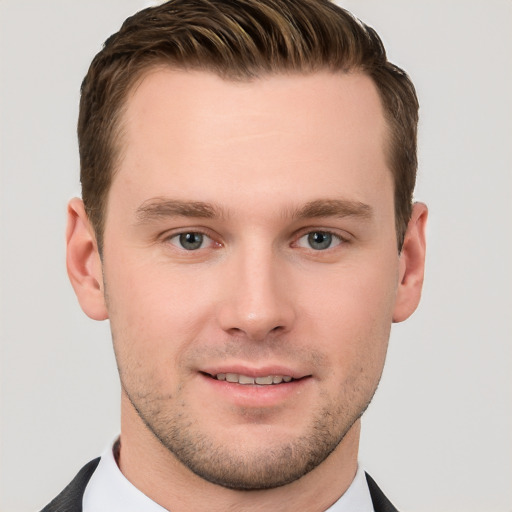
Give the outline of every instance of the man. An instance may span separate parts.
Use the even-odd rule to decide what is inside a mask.
[[[360,420],[376,389],[384,364],[391,323],[406,320],[418,305],[424,276],[426,206],[412,201],[416,169],[417,99],[408,75],[388,62],[377,33],[326,0],[176,0],[141,12],[128,19],[95,58],[83,83],[78,127],[83,201],[75,198],[68,206],[67,271],[84,312],[96,321],[109,318],[122,389],[120,438],[100,458],[90,462],[44,511],[159,511],[229,510],[388,511],[395,509],[357,462]]]

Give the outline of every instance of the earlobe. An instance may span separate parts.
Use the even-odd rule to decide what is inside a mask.
[[[95,234],[87,216],[82,200],[75,198],[68,203],[66,241],[67,249],[66,260],[68,275],[83,311],[91,318],[97,320],[105,320],[108,316],[104,295],[101,261],[97,246]]]
[[[393,322],[401,322],[407,319],[416,309],[420,300],[424,274],[426,246],[426,242],[425,231],[428,212],[426,205],[422,203],[415,203],[405,236],[404,243],[400,255],[398,287],[393,315]]]

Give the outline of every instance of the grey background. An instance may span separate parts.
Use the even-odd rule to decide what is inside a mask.
[[[400,509],[411,511],[512,511],[512,304],[511,241],[512,201],[512,1],[504,0],[476,1],[347,0],[341,3],[378,30],[386,44],[391,60],[404,67],[415,81],[421,101],[420,174],[416,197],[430,206],[428,266],[421,309],[407,322],[394,327],[387,366],[379,391],[363,422],[361,461]],[[119,429],[119,390],[107,323],[95,323],[83,315],[67,281],[64,260],[65,209],[68,198],[79,194],[77,147],[75,137],[79,84],[92,57],[126,16],[150,3],[139,0],[119,0],[76,2],[64,0],[0,0],[0,492],[0,512],[26,512],[39,509],[62,488],[85,462],[99,454]]]

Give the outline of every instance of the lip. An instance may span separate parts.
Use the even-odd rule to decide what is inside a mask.
[[[271,375],[278,375],[289,376],[296,380],[298,380],[311,375],[309,373],[299,370],[290,368],[285,366],[275,365],[255,368],[236,364],[238,365],[222,365],[213,367],[203,368],[199,370],[201,373],[213,376],[223,373],[225,374],[230,373],[245,375],[256,378],[259,377],[265,377]]]
[[[223,365],[201,369],[198,373],[205,396],[209,396],[218,406],[223,402],[229,405],[242,408],[264,409],[291,404],[309,387],[312,380],[311,375],[296,369],[282,366],[268,366],[256,368],[243,365]],[[291,376],[294,380],[278,384],[266,385],[233,383],[218,380],[212,376],[221,373],[232,373],[244,375],[256,378],[271,375],[280,375]]]

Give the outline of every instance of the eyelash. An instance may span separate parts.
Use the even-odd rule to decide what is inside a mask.
[[[299,235],[294,240],[291,245],[293,247],[298,247],[318,253],[332,249],[344,244],[349,243],[349,239],[339,234],[327,229],[318,229],[308,228],[301,231]],[[188,252],[194,252],[206,248],[202,245],[208,240],[215,245],[213,248],[221,248],[223,244],[215,241],[213,237],[203,230],[196,229],[183,231],[166,236],[164,240],[179,249]],[[311,247],[312,240],[309,238],[315,235],[323,235],[329,238],[327,246],[323,248],[316,248]],[[192,247],[187,249],[183,244],[184,240],[180,238],[189,235],[201,235],[200,246],[194,247],[194,241],[191,241]],[[310,247],[300,246],[300,241],[306,237],[308,237],[307,243]],[[322,243],[322,240],[317,243]]]
[[[176,247],[187,252],[193,252],[200,249],[205,249],[202,246],[205,241],[204,238],[208,239],[211,243],[215,244],[216,248],[222,246],[221,242],[216,242],[209,234],[201,230],[196,229],[190,230],[183,231],[169,235],[165,237],[164,241],[167,242]],[[180,238],[189,235],[200,235],[203,239],[200,247],[193,249],[187,249],[179,242],[181,242]],[[176,240],[176,243],[173,243],[173,240]]]
[[[318,253],[332,249],[344,244],[349,243],[349,239],[340,235],[340,234],[332,231],[328,229],[308,228],[302,231],[293,244],[300,247],[299,243],[303,238],[308,237],[319,234],[323,235],[327,235],[331,238],[331,242],[328,246],[322,249],[314,249],[311,245],[311,240],[308,239],[309,247],[303,247],[303,248],[311,250]],[[331,244],[335,241],[337,241],[334,246]]]

